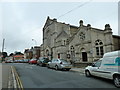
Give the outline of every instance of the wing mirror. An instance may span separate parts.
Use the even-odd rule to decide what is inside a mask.
[[[91,66],[94,67],[95,67],[95,64],[93,62]]]

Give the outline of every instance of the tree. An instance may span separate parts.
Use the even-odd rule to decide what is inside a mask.
[[[15,55],[25,55],[23,53],[19,52],[18,53],[16,50]]]
[[[3,58],[7,57],[7,55],[8,57],[7,52],[2,52]]]
[[[15,54],[12,53],[8,56],[13,56]]]

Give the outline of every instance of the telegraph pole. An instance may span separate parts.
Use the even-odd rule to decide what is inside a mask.
[[[5,39],[3,39],[2,50],[3,53],[4,51],[4,47]]]
[[[2,48],[2,60],[3,62],[3,57],[4,47],[5,39],[3,39]]]

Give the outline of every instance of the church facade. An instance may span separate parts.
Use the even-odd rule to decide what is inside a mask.
[[[49,57],[49,59],[55,58],[59,58],[69,60],[76,63],[89,63],[97,60],[103,56],[104,54],[104,53],[113,51],[120,50],[120,36],[113,35],[112,29],[111,28],[109,24],[106,24],[104,30],[91,27],[91,25],[90,24],[84,25],[82,19],[81,21],[80,19],[79,26],[74,26],[69,24],[61,23],[63,22],[58,22],[57,19],[51,19],[48,17],[45,24],[43,28],[43,40],[42,51],[43,49],[42,55],[48,57]]]

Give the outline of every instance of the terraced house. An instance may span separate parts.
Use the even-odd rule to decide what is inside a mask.
[[[43,28],[43,46],[42,44],[43,51],[43,55],[49,57],[50,59],[55,58],[59,58],[69,60],[73,62],[80,63],[89,63],[94,61],[97,60],[102,57],[104,53],[113,51],[118,50],[120,50],[120,36],[113,35],[112,29],[111,28],[109,24],[106,24],[104,29],[101,29],[93,28],[90,24],[84,25],[82,20],[79,21],[79,26],[74,26],[69,24],[61,23],[63,22],[58,22],[57,19],[51,19],[48,17],[45,24]]]

